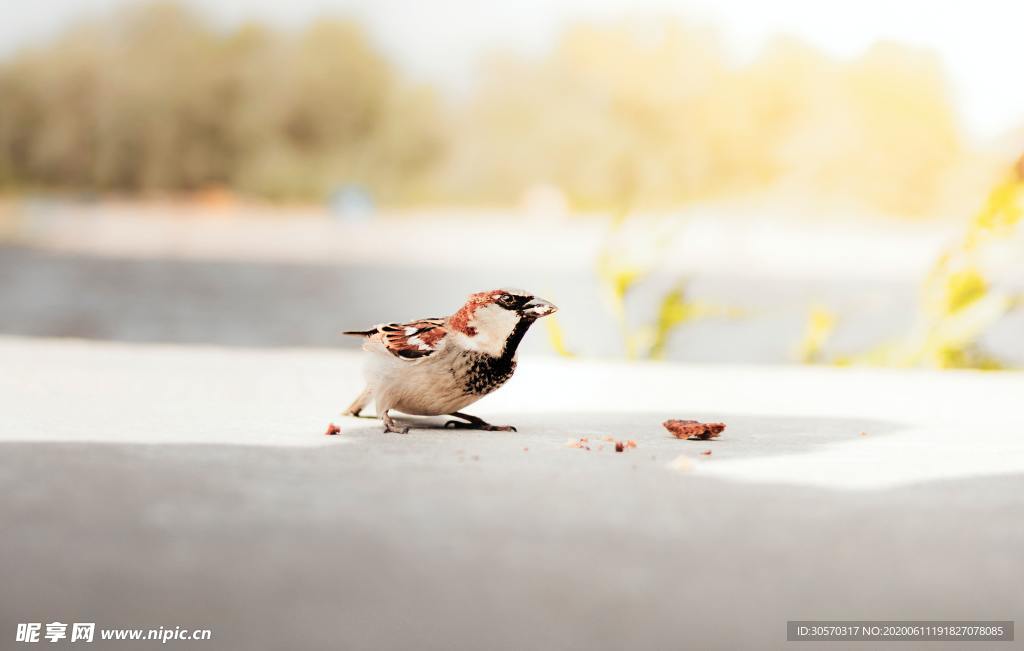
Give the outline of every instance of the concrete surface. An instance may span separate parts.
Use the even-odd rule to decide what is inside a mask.
[[[171,643],[171,647],[245,649],[783,648],[786,619],[1020,619],[1024,609],[1024,417],[1020,411],[1022,374],[931,373],[804,368],[644,365],[525,358],[511,383],[470,412],[521,428],[517,434],[446,431],[435,420],[405,436],[381,433],[377,422],[336,416],[359,386],[357,354],[326,350],[257,350],[103,343],[0,337],[0,646],[11,647],[17,621],[96,621],[98,626],[211,628],[213,642]],[[667,416],[726,421],[729,426],[720,441],[694,442],[671,439],[659,425]],[[596,448],[602,435],[636,439],[639,447],[622,453]],[[588,435],[591,451],[566,447],[566,440]],[[344,428],[340,437],[322,435],[331,420]]]

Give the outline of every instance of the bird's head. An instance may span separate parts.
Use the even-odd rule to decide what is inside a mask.
[[[537,319],[554,313],[558,309],[555,305],[528,292],[516,289],[499,289],[470,295],[463,307],[451,317],[449,322],[452,329],[460,335],[463,343],[467,348],[495,356],[514,355],[523,335]]]

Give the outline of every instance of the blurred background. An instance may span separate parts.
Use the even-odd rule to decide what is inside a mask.
[[[134,2],[126,0],[55,0],[10,8],[0,26],[0,334],[240,346],[354,346],[339,330],[451,312],[473,291],[502,286],[527,287],[563,309],[525,344],[530,353],[710,362],[852,364],[994,369],[1024,366],[1024,87],[1014,53],[1024,9],[1014,3],[863,2],[849,8],[814,2],[745,3],[557,0],[510,3],[293,0]]]

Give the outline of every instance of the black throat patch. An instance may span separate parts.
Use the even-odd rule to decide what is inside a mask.
[[[464,378],[464,385],[466,392],[475,395],[485,395],[495,390],[509,380],[516,369],[515,353],[525,334],[533,323],[535,319],[521,318],[510,335],[500,356],[496,357],[482,353],[471,353],[471,359]]]

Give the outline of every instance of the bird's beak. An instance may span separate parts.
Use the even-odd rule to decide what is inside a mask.
[[[538,298],[534,298],[527,303],[522,309],[523,314],[532,318],[540,318],[551,314],[559,310],[555,305],[545,300]]]

